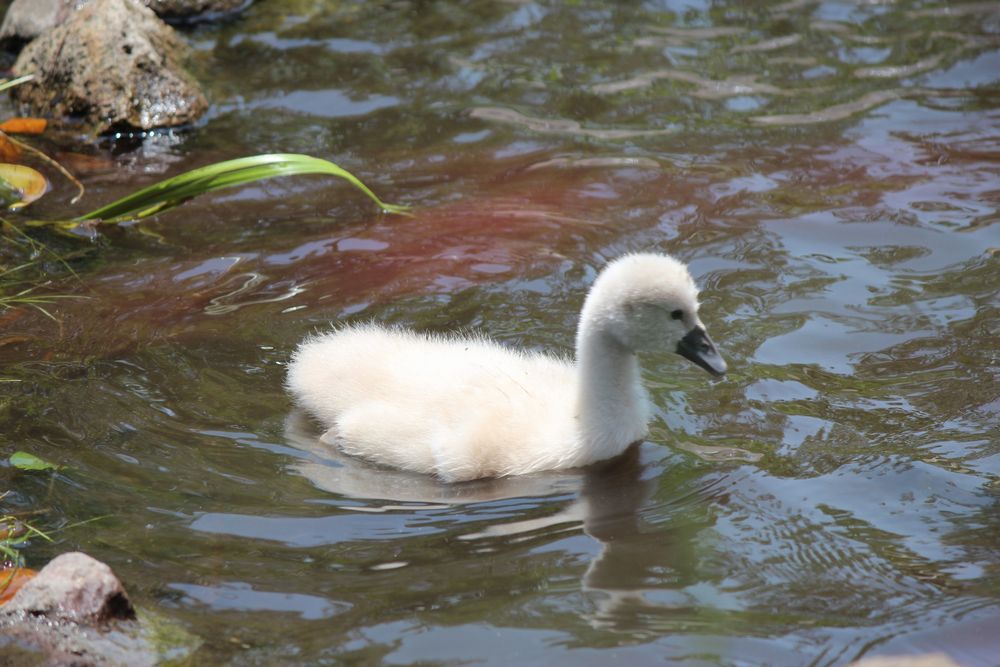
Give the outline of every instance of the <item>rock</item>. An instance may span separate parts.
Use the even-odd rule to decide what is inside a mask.
[[[250,4],[249,0],[141,0],[159,16],[167,20],[176,19],[185,19],[205,14],[210,15],[228,13],[241,9]]]
[[[20,45],[33,39],[45,31],[63,22],[77,7],[77,0],[13,0],[8,9],[0,26],[0,42]]]
[[[73,11],[86,4],[89,0],[12,0],[0,28],[0,42],[22,44],[32,40],[47,30],[63,23]],[[249,4],[249,0],[140,0],[160,17],[169,20],[182,20],[203,15],[223,14],[241,9]]]
[[[132,0],[91,0],[60,25],[46,32],[26,46],[13,66],[14,75],[37,74],[34,80],[12,89],[12,96],[28,108],[31,115],[77,117],[99,133],[123,126],[141,129],[180,125],[194,121],[204,113],[209,104],[198,86],[179,62],[187,53],[187,47],[172,29],[157,18],[151,10]]]
[[[151,666],[165,663],[182,664],[200,647],[201,640],[170,620],[146,611],[137,616],[122,585],[108,566],[82,553],[67,553],[55,558],[19,589],[10,601],[0,606],[0,665],[29,664],[88,666]]]
[[[59,555],[51,561],[33,578],[23,585],[10,602],[3,608],[5,613],[21,613],[33,616],[44,616],[48,619],[93,625],[103,625],[113,620],[135,620],[135,612],[122,585],[108,566],[79,551]]]

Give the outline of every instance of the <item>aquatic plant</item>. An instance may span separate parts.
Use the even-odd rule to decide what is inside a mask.
[[[36,220],[26,223],[32,226],[48,226],[70,232],[143,219],[178,206],[195,197],[212,191],[281,176],[315,174],[332,176],[346,180],[368,197],[384,212],[407,215],[408,207],[384,202],[356,176],[333,162],[306,155],[281,153],[256,155],[210,164],[161,181],[85,214],[69,220]],[[56,297],[33,294],[41,278],[37,276],[16,282],[11,280],[12,274],[33,268],[38,269],[41,255],[49,254],[72,273],[65,259],[43,244],[29,237],[17,226],[0,218],[6,237],[29,250],[33,258],[8,267],[4,266],[0,254],[0,308],[21,305],[31,306],[50,316],[42,306]],[[0,171],[0,183],[4,175]]]
[[[275,154],[264,154],[225,161],[204,166],[167,179],[74,219],[63,226],[74,229],[90,220],[108,224],[141,219],[175,207],[196,196],[220,189],[286,175],[320,174],[342,178],[360,190],[384,211],[403,215],[409,207],[384,202],[357,177],[333,162],[302,154],[279,153]]]
[[[38,537],[51,542],[52,538],[25,521],[13,515],[5,514],[0,517],[0,577],[0,604],[6,602],[24,582],[34,576],[35,572],[25,567],[21,548],[31,537]]]

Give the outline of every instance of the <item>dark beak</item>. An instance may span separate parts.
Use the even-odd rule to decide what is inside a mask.
[[[727,366],[716,347],[703,328],[695,327],[684,336],[678,343],[676,352],[717,377],[726,374]]]

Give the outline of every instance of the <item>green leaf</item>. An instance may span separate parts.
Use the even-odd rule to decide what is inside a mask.
[[[360,190],[387,213],[405,214],[409,207],[390,204],[381,201],[369,188],[350,172],[329,161],[301,154],[264,154],[207,165],[165,180],[76,218],[70,224],[70,228],[81,225],[88,221],[97,221],[110,224],[144,218],[179,205],[196,196],[219,189],[285,175],[322,174],[345,179]]]
[[[11,455],[8,462],[14,467],[23,470],[57,470],[61,467],[27,452],[19,451]]]

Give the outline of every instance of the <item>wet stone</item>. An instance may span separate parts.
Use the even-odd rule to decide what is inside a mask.
[[[162,664],[166,655],[181,661],[194,653],[201,641],[177,626],[148,613],[137,615],[121,583],[107,565],[83,553],[75,552],[57,556],[33,578],[22,586],[10,601],[0,607],[0,664],[93,665],[126,665],[130,666]]]
[[[0,26],[0,42],[9,45],[20,45],[33,39],[45,31],[63,22],[77,7],[75,0],[13,0],[8,9]]]
[[[188,50],[183,41],[149,9],[131,0],[93,0],[69,16],[64,23],[48,31],[27,45],[14,64],[13,73],[18,76],[34,72],[36,79],[13,89],[11,95],[33,115],[78,119],[98,133],[121,127],[130,127],[144,130],[190,123],[202,115],[208,105],[203,93],[181,64]]]
[[[0,41],[9,45],[19,45],[30,41],[44,32],[65,22],[74,11],[86,4],[90,0],[12,0],[0,28]],[[141,4],[146,5],[162,18],[169,20],[182,20],[198,17],[230,13],[243,8],[250,4],[249,0],[141,0]]]
[[[113,620],[135,620],[135,612],[121,583],[107,565],[79,552],[71,552],[56,557],[41,570],[36,577],[25,583],[14,597],[3,609],[4,614],[22,613],[36,617],[43,616],[50,619],[97,625],[105,624]]]

